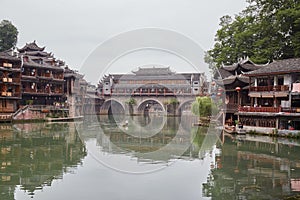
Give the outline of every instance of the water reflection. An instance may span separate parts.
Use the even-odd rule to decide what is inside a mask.
[[[247,135],[246,137],[234,138],[226,137],[223,146],[219,147],[221,153],[215,157],[215,165],[211,172],[207,182],[203,184],[203,191],[205,195],[214,199],[280,199],[300,193],[300,140],[291,140],[280,138],[276,138],[256,136],[251,136]]]
[[[14,199],[15,186],[20,185],[22,190],[33,196],[37,190],[41,190],[45,186],[50,186],[53,180],[62,178],[63,173],[70,173],[81,161],[86,155],[86,150],[84,145],[78,136],[76,132],[74,124],[70,123],[58,123],[46,124],[35,123],[31,124],[5,125],[0,125],[0,165],[1,163],[0,196],[0,200]]]
[[[97,144],[100,148],[93,150],[89,149],[89,152],[102,164],[118,171],[133,173],[142,173],[155,171],[169,165],[178,159],[183,159],[190,160],[200,158],[204,158],[205,153],[212,150],[219,137],[216,131],[208,128],[203,128],[192,125],[198,121],[198,117],[190,115],[186,115],[181,117],[169,117],[157,115],[149,115],[147,116],[139,116],[119,118],[115,117],[105,116],[93,120],[89,119],[85,122],[85,127],[81,127],[82,130],[88,130],[89,134],[94,131],[97,138]],[[128,161],[121,162],[118,156],[115,161],[113,155],[119,155],[122,154],[128,156]],[[80,131],[83,138],[87,138],[86,131]],[[210,141],[207,140],[207,133],[211,133]],[[146,166],[147,163],[152,164],[161,164],[159,165],[150,165]],[[105,156],[100,152],[106,152]],[[205,145],[202,144],[206,140]],[[128,123],[124,124],[125,120]]]

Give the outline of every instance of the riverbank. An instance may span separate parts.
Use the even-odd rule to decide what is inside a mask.
[[[279,130],[275,128],[260,127],[252,126],[243,126],[243,128],[246,132],[247,134],[258,135],[265,135],[275,137],[285,137],[296,138],[300,138],[300,130]]]

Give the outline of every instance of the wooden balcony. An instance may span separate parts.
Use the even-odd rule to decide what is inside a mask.
[[[289,86],[287,85],[279,85],[275,86],[264,86],[250,87],[250,91],[257,92],[264,92],[277,91],[281,92],[279,91],[289,91]]]
[[[238,111],[238,104],[236,103],[228,103],[230,104],[226,104],[226,112],[229,113],[234,113]]]
[[[28,88],[23,90],[24,93],[33,94],[46,95],[44,94],[51,95],[62,95],[63,93],[63,91],[61,90],[51,90],[50,92],[50,89],[42,89],[36,90],[38,89],[32,89]]]
[[[1,93],[1,97],[9,97],[7,98],[12,97],[20,97],[21,96],[19,92],[10,92],[2,91]]]
[[[256,107],[246,106],[244,107],[239,107],[239,112],[265,112],[276,113],[281,112],[281,107],[276,107],[278,108],[272,107]]]

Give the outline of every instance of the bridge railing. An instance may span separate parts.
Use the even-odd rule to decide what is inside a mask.
[[[168,92],[170,93],[113,93],[110,95],[123,96],[197,96],[200,94],[184,93],[176,93],[170,92],[172,93]]]

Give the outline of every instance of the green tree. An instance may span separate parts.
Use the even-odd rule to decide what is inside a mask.
[[[176,110],[178,106],[180,103],[177,98],[172,98],[167,101],[163,103],[166,105],[167,111],[169,113],[170,115],[170,113],[175,115],[176,114]]]
[[[217,111],[217,107],[215,103],[214,103],[210,97],[205,96],[203,97],[197,97],[195,101],[192,104],[192,112],[196,115],[200,116],[201,117],[209,117],[214,113]]]
[[[7,20],[2,20],[0,24],[0,52],[3,51],[8,50],[16,46],[17,42],[18,32],[17,28],[9,21]]]
[[[133,106],[136,105],[136,100],[135,99],[131,97],[131,98],[124,103],[128,104],[129,108],[129,114],[132,115],[133,115]]]
[[[213,60],[217,66],[221,66],[223,64],[231,64],[236,62],[240,58],[248,56],[256,63],[265,63],[277,59],[283,59],[296,57],[300,57],[300,1],[296,0],[280,0],[276,1],[268,0],[247,0],[248,6],[240,13],[233,18],[227,15],[222,17],[220,20],[220,27],[215,36],[215,43],[213,48],[207,52],[211,58],[205,60]]]

